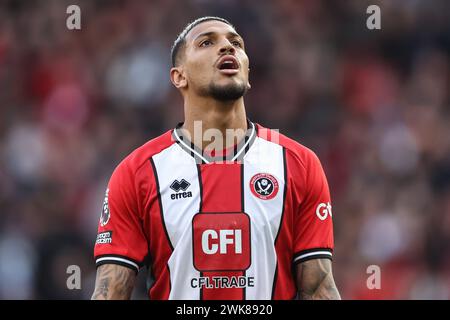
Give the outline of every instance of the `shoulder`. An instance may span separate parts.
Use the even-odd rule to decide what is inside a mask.
[[[290,162],[300,166],[305,170],[319,163],[320,162],[315,152],[310,149],[297,141],[293,139],[288,137],[277,130],[269,129],[257,124],[258,133],[258,137],[281,146],[285,149],[286,155],[287,160]]]
[[[150,164],[150,159],[155,155],[170,147],[175,142],[172,137],[172,129],[163,134],[147,142],[133,151],[120,162],[115,171],[120,171],[125,172],[129,174],[134,175],[143,167]]]

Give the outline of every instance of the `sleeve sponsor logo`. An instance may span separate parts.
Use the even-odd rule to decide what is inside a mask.
[[[108,199],[109,193],[109,187],[106,191],[104,200],[102,208],[102,211],[100,219],[100,224],[102,227],[106,225],[109,221],[110,217],[109,203]]]
[[[96,245],[103,244],[111,244],[112,242],[112,231],[107,231],[97,234]]]
[[[321,220],[324,221],[328,216],[329,215],[331,219],[332,217],[332,207],[330,203],[330,202],[326,203],[321,203],[317,206],[316,213],[317,217]]]

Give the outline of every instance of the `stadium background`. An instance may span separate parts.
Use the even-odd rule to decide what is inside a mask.
[[[182,100],[168,79],[170,45],[188,21],[203,15],[217,15],[230,19],[244,37],[251,63],[251,90],[246,98],[247,113],[252,120],[281,131],[316,151],[323,163],[332,191],[336,246],[334,264],[336,282],[344,299],[450,299],[450,123],[449,118],[450,22],[448,1],[324,1],[290,0],[268,1],[229,0],[215,1],[136,0],[128,1],[23,1],[0,0],[0,299],[68,299],[89,298],[93,289],[95,271],[92,250],[107,180],[118,162],[137,146],[171,128],[182,119]],[[82,31],[66,30],[66,6],[78,3],[82,13]],[[366,9],[371,3],[381,6],[382,31],[371,31],[366,28]],[[68,290],[66,268],[71,264],[79,265],[82,272],[82,290]],[[379,265],[382,273],[381,290],[368,290],[366,268],[370,265]],[[145,299],[145,277],[142,272],[133,298]]]

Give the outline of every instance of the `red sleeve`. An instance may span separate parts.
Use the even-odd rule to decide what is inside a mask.
[[[100,218],[97,237],[94,252],[97,267],[103,264],[119,264],[134,269],[137,273],[143,265],[148,252],[148,245],[139,211],[141,207],[138,200],[134,172],[129,168],[129,164],[125,160],[116,168],[112,175],[107,188]]]
[[[294,237],[294,263],[303,262],[310,259],[325,258],[331,259],[334,245],[333,238],[333,227],[331,202],[329,189],[326,177],[320,162],[316,155],[307,148],[303,158],[303,180],[304,186],[301,192],[298,211],[295,216]]]

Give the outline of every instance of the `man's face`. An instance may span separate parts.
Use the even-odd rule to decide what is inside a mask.
[[[193,92],[198,95],[210,97],[220,100],[225,101],[235,100],[243,96],[250,86],[248,81],[249,71],[249,61],[245,52],[243,39],[239,36],[233,28],[227,24],[219,21],[208,21],[200,24],[193,28],[187,36],[184,51],[185,49],[181,64],[184,71],[187,82],[187,90]]]

